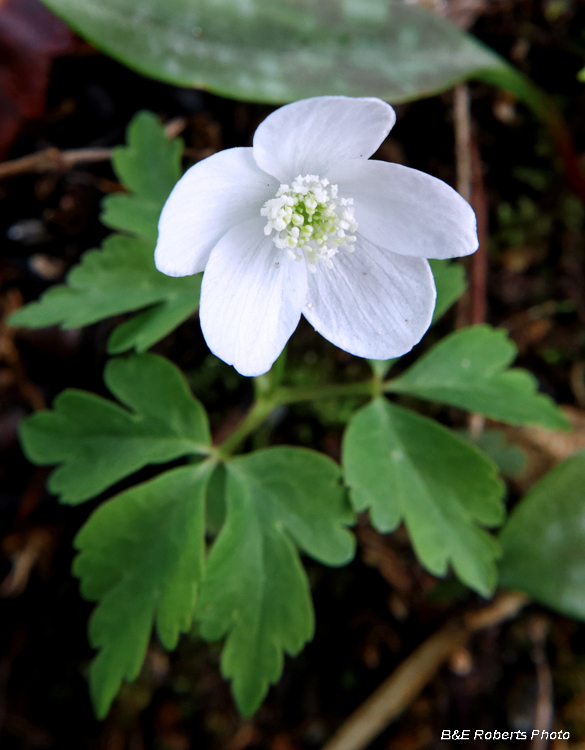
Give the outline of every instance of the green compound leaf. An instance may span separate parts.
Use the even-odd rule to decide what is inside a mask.
[[[172,278],[157,271],[154,264],[152,243],[137,238],[116,234],[106,239],[101,250],[92,250],[84,254],[81,261],[68,275],[67,284],[51,287],[38,302],[31,302],[11,316],[10,325],[38,328],[60,323],[64,329],[81,327],[111,316],[155,305],[139,316],[139,322],[134,317],[114,331],[109,343],[109,353],[118,353],[133,346],[143,351],[190,315],[198,306],[202,275],[179,278]]]
[[[433,322],[439,319],[461,296],[465,291],[467,287],[464,268],[460,263],[444,260],[430,259],[429,262],[434,277],[437,293],[437,298],[433,318]]]
[[[497,477],[496,467],[481,453],[441,425],[413,412],[394,405],[383,399],[378,399],[356,412],[344,436],[343,449],[343,463],[346,481],[350,488],[352,502],[357,512],[369,509],[373,526],[383,533],[392,531],[404,520],[417,555],[424,566],[434,575],[445,576],[450,562],[460,580],[483,595],[489,595],[495,587],[497,575],[494,559],[499,555],[499,546],[494,538],[481,527],[499,525],[505,515],[501,500],[505,487]]]
[[[508,588],[522,590],[538,601],[569,616],[585,620],[585,453],[581,452],[563,462],[535,484],[514,509],[499,536],[503,551],[503,557],[500,563],[500,584]]]
[[[133,348],[138,352],[144,352],[191,316],[199,306],[202,274],[187,277],[177,278],[165,277],[163,281],[159,277],[164,275],[156,271],[157,277],[156,281],[158,289],[162,292],[163,286],[167,291],[166,296],[162,302],[141,312],[118,326],[109,337],[107,347],[109,354],[119,354]]]
[[[184,142],[178,138],[169,140],[157,117],[148,111],[141,111],[135,115],[127,130],[127,146],[119,146],[114,149],[112,161],[114,169],[121,182],[128,190],[130,194],[112,194],[105,197],[102,204],[104,210],[100,219],[106,226],[131,233],[155,243],[158,235],[158,219],[163,206],[172,189],[181,176],[181,156]]]
[[[138,236],[115,234],[105,240],[100,250],[90,250],[83,255],[79,264],[68,274],[66,284],[52,287],[37,301],[26,305],[11,316],[10,325],[35,328],[58,324],[67,329],[85,326],[109,317],[146,308],[143,312],[120,325],[112,334],[108,343],[109,354],[116,354],[134,348],[140,352],[145,351],[190,316],[199,306],[201,275],[179,278],[173,278],[160,273],[154,265],[154,248],[156,243],[158,218],[167,197],[180,175],[180,158],[182,146],[180,139],[168,140],[158,119],[149,112],[139,112],[128,127],[128,146],[119,146],[114,151],[113,162],[118,176],[131,193],[108,195],[103,202],[105,209],[101,219],[109,226],[129,232]]]
[[[343,565],[353,558],[354,538],[344,526],[353,523],[354,517],[340,482],[339,466],[323,455],[301,448],[277,447],[256,452],[230,461],[226,468],[226,521],[210,553],[197,611],[201,635],[212,642],[227,636],[222,654],[222,673],[233,680],[232,690],[241,714],[250,715],[258,708],[270,684],[278,680],[283,667],[283,651],[294,656],[313,635],[314,621],[308,582],[294,543],[312,557],[328,565]]]
[[[102,0],[44,0],[51,9],[96,46],[142,73],[177,85],[204,88],[231,98],[278,103],[319,95],[377,96],[395,102],[426,96],[448,88],[475,72],[508,70],[502,59],[451,23],[413,3],[377,0],[224,0]]]
[[[76,537],[75,546],[81,552],[74,561],[73,572],[80,580],[83,597],[99,603],[91,618],[89,632],[91,645],[100,651],[91,666],[90,679],[92,697],[98,718],[104,718],[123,680],[132,681],[138,676],[147,649],[153,622],[164,646],[169,649],[175,648],[179,634],[190,629],[204,563],[204,514],[206,485],[213,467],[207,462],[199,465],[176,469],[126,491],[102,504],[92,515]]]
[[[206,453],[210,442],[209,427],[204,409],[192,395],[180,371],[167,360],[153,354],[143,354],[108,361],[103,377],[110,391],[127,409],[97,395],[73,389],[66,390],[55,399],[53,409],[34,414],[22,423],[21,439],[25,453],[32,462],[43,465],[62,464],[51,475],[48,485],[50,491],[60,495],[63,503],[76,504],[95,496],[116,482],[148,464],[164,463],[185,455]]]
[[[518,350],[505,331],[494,329],[487,325],[477,325],[453,333],[445,338],[391,384],[391,390],[454,406],[481,414],[514,425],[533,424],[552,429],[570,429],[570,424],[557,406],[548,396],[537,393],[537,380],[528,372],[519,368],[507,369],[516,356]]]

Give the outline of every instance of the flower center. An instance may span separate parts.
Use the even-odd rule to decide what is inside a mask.
[[[291,185],[281,184],[275,198],[268,200],[259,212],[268,220],[264,230],[267,236],[274,232],[273,240],[277,248],[284,250],[289,260],[300,260],[305,256],[310,271],[315,272],[318,262],[324,262],[327,267],[332,268],[332,259],[342,247],[350,253],[354,250],[353,244],[356,240],[354,234],[358,226],[354,216],[353,199],[338,198],[338,186],[330,184],[328,180],[314,175],[298,176]]]

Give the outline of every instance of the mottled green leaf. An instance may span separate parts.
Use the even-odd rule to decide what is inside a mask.
[[[476,71],[506,69],[503,59],[441,17],[413,3],[389,0],[177,0],[45,0],[46,4],[97,47],[139,71],[174,84],[204,88],[232,98],[278,103],[312,96],[335,94],[355,96],[377,96],[390,101],[404,101],[444,90]]]
[[[208,557],[206,574],[197,611],[201,634],[208,640],[226,639],[222,654],[222,673],[232,680],[232,690],[240,711],[245,715],[253,714],[265,696],[268,686],[279,678],[283,663],[283,651],[294,656],[313,635],[313,613],[307,580],[294,543],[312,557],[329,565],[341,565],[353,558],[354,539],[344,526],[353,522],[353,515],[341,486],[339,467],[323,455],[300,448],[277,447],[236,458],[228,463],[225,483],[226,503],[226,521]]]
[[[48,488],[61,496],[62,502],[75,504],[97,495],[111,485],[146,465],[168,462],[181,456],[207,452],[210,441],[209,429],[204,409],[192,395],[180,371],[167,360],[153,354],[142,354],[123,359],[109,360],[103,378],[110,390],[127,408],[89,392],[67,389],[56,398],[52,409],[36,413],[22,422],[21,433],[22,444],[28,459],[40,465],[61,464],[50,476]]]
[[[531,597],[571,617],[585,619],[585,453],[581,452],[563,462],[539,481],[517,505],[499,536],[503,551],[503,557],[500,563],[500,581],[502,586],[527,592]]]
[[[481,453],[441,425],[420,415],[392,404],[384,399],[377,399],[357,412],[351,420],[343,440],[343,467],[354,507],[358,512],[369,509],[373,526],[381,532],[393,531],[404,520],[419,560],[433,575],[444,576],[450,562],[458,578],[483,595],[490,595],[496,584],[495,559],[500,551],[497,542],[482,526],[495,526],[503,521],[504,509],[501,499],[505,487],[497,477],[496,467]]]

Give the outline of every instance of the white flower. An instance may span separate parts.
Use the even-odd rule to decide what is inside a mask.
[[[471,208],[450,186],[424,173],[397,164],[368,160],[387,136],[396,119],[392,107],[378,99],[334,96],[302,100],[282,107],[265,119],[256,131],[252,148],[236,148],[219,152],[190,168],[173,190],[161,214],[155,260],[158,270],[175,277],[204,272],[200,308],[201,329],[212,352],[245,375],[254,376],[268,371],[297,326],[302,313],[319,333],[337,346],[357,356],[383,360],[403,355],[419,342],[431,322],[436,293],[432,274],[426,258],[449,258],[467,255],[477,249],[476,220]]]

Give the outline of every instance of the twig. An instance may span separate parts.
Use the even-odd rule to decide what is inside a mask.
[[[178,116],[166,122],[164,127],[167,138],[170,139],[174,138],[181,134],[184,131],[187,124],[187,119],[184,117]]]
[[[454,90],[454,124],[457,189],[461,196],[471,204],[476,214],[479,248],[471,257],[470,278],[471,309],[465,312],[465,317],[469,313],[470,324],[484,323],[486,316],[487,247],[488,225],[487,198],[483,179],[481,158],[477,142],[472,131],[469,94],[467,85],[459,85]]]
[[[24,399],[28,401],[35,412],[46,408],[44,396],[38,387],[28,378],[17,347],[14,340],[15,329],[8,326],[7,321],[11,313],[18,309],[22,304],[22,297],[19,291],[15,289],[9,289],[0,301],[2,308],[0,312],[0,363],[6,363],[14,378],[14,382]]]
[[[408,707],[413,700],[455,650],[463,647],[471,635],[477,630],[499,624],[515,616],[528,602],[528,598],[520,592],[506,592],[499,595],[493,603],[477,611],[470,612],[462,618],[453,619],[418,647],[344,723],[329,742],[324,746],[323,750],[362,750]]]
[[[573,394],[577,402],[580,407],[585,407],[585,362],[575,362],[571,368],[570,373],[570,383]]]
[[[515,617],[530,601],[526,594],[522,592],[501,592],[491,604],[478,610],[468,612],[464,617],[465,623],[470,634],[487,627],[492,627]]]
[[[98,162],[111,160],[113,149],[103,148],[78,149],[66,151],[61,151],[55,148],[49,148],[29,155],[0,164],[0,179],[26,173],[39,173],[53,171],[63,171],[69,169],[79,163]]]
[[[449,623],[417,648],[390,676],[344,723],[329,742],[324,746],[323,750],[359,750],[365,747],[405,710],[454,650],[464,645],[468,636],[466,629],[459,623]]]
[[[471,141],[471,119],[470,112],[469,91],[467,85],[460,85],[454,88],[453,117],[455,148],[456,189],[466,201],[471,202],[472,182]],[[467,289],[458,302],[456,309],[455,327],[459,329],[469,325],[471,302],[470,289]],[[461,262],[468,275],[470,272],[470,258],[463,258]]]
[[[49,552],[54,543],[53,535],[45,528],[34,528],[29,531],[23,540],[19,539],[18,535],[7,537],[3,540],[3,547],[12,559],[13,567],[0,585],[0,597],[12,597],[20,595],[26,588],[33,568],[38,564],[41,558]],[[18,548],[8,551],[8,547],[22,541]]]
[[[485,322],[487,303],[487,248],[488,226],[487,199],[484,186],[480,153],[472,131],[469,92],[467,85],[460,85],[454,88],[454,123],[457,191],[473,206],[476,215],[479,246],[477,250],[471,257],[468,267],[470,278],[470,291],[459,302],[457,317],[457,327],[463,327],[469,323],[476,324]],[[476,441],[484,430],[485,420],[482,414],[469,414],[468,424],[471,436]]]
[[[472,133],[470,143],[470,157],[472,173],[471,204],[476,214],[478,238],[479,243],[477,251],[471,256],[470,283],[471,302],[470,321],[472,325],[483,323],[486,319],[487,309],[487,283],[488,261],[487,253],[488,237],[488,205],[484,182],[481,158],[476,139]],[[471,413],[468,421],[470,433],[473,440],[478,440],[485,428],[485,418],[482,414]]]
[[[47,479],[50,471],[47,467],[37,467],[34,472],[23,493],[21,502],[19,506],[15,521],[15,526],[23,526],[35,508],[45,488]]]
[[[471,324],[485,323],[487,303],[487,255],[488,233],[488,204],[483,177],[483,172],[481,158],[476,139],[472,136],[470,146],[470,151],[472,170],[472,180],[471,203],[476,215],[479,246],[476,252],[471,257]]]
[[[469,95],[469,90],[467,85],[462,84],[455,87],[454,92],[454,122],[456,166],[456,189],[464,199],[471,203],[472,186],[471,139],[471,125]]]
[[[5,162],[0,164],[0,179],[28,173],[39,173],[55,171],[65,171],[81,163],[96,163],[111,160],[114,148],[90,148],[61,151],[56,148],[48,148],[41,151],[20,158]],[[165,126],[165,131],[168,138],[176,137],[183,131],[186,125],[186,119],[180,117],[170,120]],[[214,152],[210,149],[186,149],[185,154],[198,161]]]
[[[533,642],[532,657],[536,667],[537,685],[537,699],[535,711],[534,728],[539,733],[532,741],[532,750],[545,750],[548,741],[543,744],[541,737],[543,732],[550,730],[553,716],[553,687],[552,678],[545,650],[545,645],[549,628],[549,620],[544,617],[538,617],[533,620],[531,629]]]

